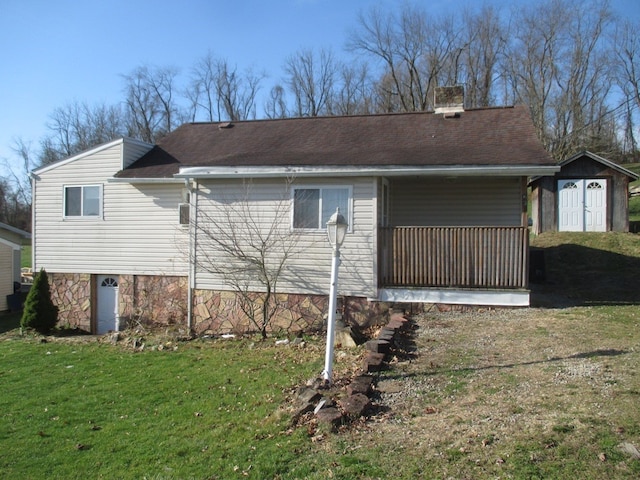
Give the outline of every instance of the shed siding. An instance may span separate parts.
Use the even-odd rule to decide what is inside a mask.
[[[626,174],[585,154],[562,166],[561,171],[554,176],[543,177],[535,180],[532,185],[534,195],[532,200],[536,202],[537,213],[532,231],[537,234],[545,232],[558,230],[558,202],[557,181],[563,179],[601,179],[607,181],[607,230],[625,232],[629,230],[628,211],[628,191],[630,179]]]
[[[7,295],[13,294],[14,269],[13,267],[14,251],[13,247],[2,242],[0,242],[0,311],[8,310]]]
[[[452,179],[442,178],[418,178],[409,180],[393,179],[390,184],[391,212],[390,224],[394,226],[520,226],[522,222],[522,195],[524,194],[520,178],[506,177],[467,178],[460,177]]]
[[[282,180],[257,180],[252,183],[248,195],[238,194],[246,190],[240,181],[209,182],[201,185],[198,197],[199,225],[204,229],[205,214],[219,216],[222,207],[231,205],[240,209],[236,217],[240,222],[247,221],[247,208],[252,212],[251,217],[260,224],[264,233],[275,221],[273,214],[281,206],[280,221],[276,223],[280,231],[295,241],[295,252],[286,263],[285,272],[280,280],[278,291],[284,293],[327,294],[329,285],[331,258],[331,250],[324,231],[299,233],[291,232],[291,200],[290,187]],[[343,295],[370,296],[375,295],[374,266],[374,234],[375,214],[372,200],[375,181],[371,178],[354,178],[347,181],[326,180],[296,181],[294,185],[336,186],[340,185],[351,186],[353,195],[352,210],[352,227],[341,250],[342,265],[340,270],[339,293]],[[204,265],[198,265],[194,286],[199,289],[230,290],[229,285],[221,275],[209,272]],[[208,244],[206,238],[199,232],[196,242],[198,246],[197,257],[203,259],[205,249],[212,260],[218,258],[212,245]],[[249,207],[242,207],[243,197],[250,198]],[[260,290],[260,286],[257,282],[251,287]]]
[[[122,152],[121,145],[114,146],[44,172],[36,182],[34,190],[34,237],[36,242],[34,252],[34,268],[38,270],[43,267],[52,272],[67,273],[146,274],[187,275],[186,246],[183,251],[179,245],[187,245],[187,230],[178,226],[178,206],[182,197],[182,186],[174,184],[158,185],[134,185],[118,183],[108,183],[107,179],[120,169],[122,162]],[[103,190],[103,219],[63,219],[64,185],[97,185],[101,185]]]

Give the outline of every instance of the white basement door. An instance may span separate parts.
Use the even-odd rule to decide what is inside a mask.
[[[112,331],[118,331],[117,313],[118,299],[118,276],[109,276],[99,275],[97,279],[98,283],[97,302],[97,334],[103,334]]]
[[[607,220],[606,215],[607,208],[606,181],[602,179],[571,179],[558,181],[558,225],[559,231],[606,231]]]

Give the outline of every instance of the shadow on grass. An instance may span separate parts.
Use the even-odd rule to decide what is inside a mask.
[[[593,351],[580,353],[563,357],[553,357],[542,360],[532,360],[532,361],[490,365],[475,367],[469,367],[446,369],[443,370],[436,368],[432,371],[426,372],[414,372],[406,374],[404,373],[385,375],[386,379],[400,379],[414,377],[419,377],[446,374],[463,374],[491,370],[510,369],[525,366],[537,365],[575,359],[588,359],[600,357],[611,357],[629,354],[630,352],[626,350],[608,349],[599,349]]]
[[[574,244],[564,244],[556,246],[537,248],[538,257],[542,251],[543,258],[541,280],[530,283],[531,293],[531,304],[536,307],[559,308],[577,306],[640,304],[640,258]],[[532,265],[533,269],[541,266]]]

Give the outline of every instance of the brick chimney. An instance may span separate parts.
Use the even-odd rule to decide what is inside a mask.
[[[434,93],[434,101],[435,113],[438,114],[442,113],[445,118],[457,117],[461,113],[464,111],[464,87],[460,85],[455,86],[436,87]]]

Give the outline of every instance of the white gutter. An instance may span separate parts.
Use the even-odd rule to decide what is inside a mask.
[[[185,180],[178,178],[173,177],[153,178],[128,178],[112,177],[107,179],[107,183],[115,183],[138,184],[184,184]]]
[[[409,166],[368,167],[271,167],[260,166],[250,167],[191,167],[181,168],[179,173],[174,175],[175,178],[187,179],[192,178],[204,179],[211,178],[274,178],[286,176],[293,176],[299,178],[335,176],[347,177],[364,176],[376,176],[395,177],[420,175],[425,176],[498,176],[520,176],[550,175],[559,171],[560,167],[555,165],[547,166],[530,165],[528,166],[434,166],[421,167]]]

